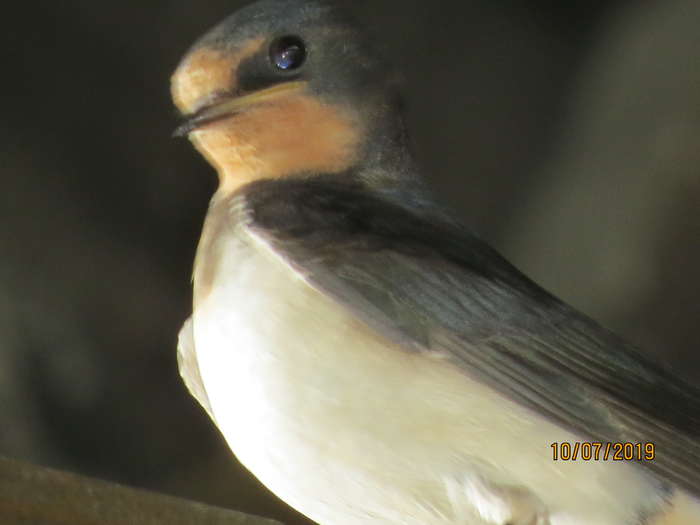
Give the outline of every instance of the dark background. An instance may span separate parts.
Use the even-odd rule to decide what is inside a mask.
[[[0,36],[0,181],[0,454],[301,523],[238,466],[201,410],[186,393],[175,368],[176,334],[191,308],[189,274],[202,221],[216,178],[186,141],[169,138],[177,120],[168,93],[169,76],[183,52],[195,38],[241,4],[233,0],[122,2],[68,0],[64,2],[17,2],[3,8]],[[700,3],[694,0],[560,2],[553,0],[383,1],[351,3],[359,18],[385,44],[385,52],[404,71],[410,123],[418,154],[434,186],[482,235],[540,283],[644,348],[671,362],[692,381],[700,379],[698,356],[700,311],[700,39]]]

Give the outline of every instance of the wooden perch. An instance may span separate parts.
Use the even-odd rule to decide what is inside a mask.
[[[276,521],[143,490],[131,488],[108,482],[36,466],[0,457],[0,522],[4,525],[208,525],[280,525]]]

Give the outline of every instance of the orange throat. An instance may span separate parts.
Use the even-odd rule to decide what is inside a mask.
[[[190,133],[190,139],[198,150],[218,172],[220,181],[220,191],[228,193],[247,183],[263,178],[280,178],[307,173],[337,173],[346,170],[356,161],[362,133],[359,124],[340,108],[328,105],[309,95],[296,93],[283,96],[278,99],[253,106],[235,115],[206,125]]]

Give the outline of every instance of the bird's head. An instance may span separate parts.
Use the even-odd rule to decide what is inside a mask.
[[[363,172],[364,179],[379,184],[389,178],[386,173],[400,171],[407,158],[394,72],[376,54],[370,41],[346,13],[334,5],[324,2],[300,0],[261,0],[233,14],[203,36],[185,55],[172,77],[172,97],[186,120],[176,133],[189,136],[198,149],[218,171],[222,189],[234,189],[255,179]]]

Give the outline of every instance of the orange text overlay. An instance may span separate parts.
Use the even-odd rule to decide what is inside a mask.
[[[655,444],[650,442],[644,443],[620,442],[587,442],[555,442],[551,444],[552,458],[555,461],[574,461],[578,460],[591,461],[651,461],[655,459]]]

